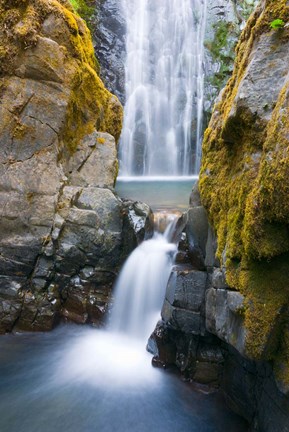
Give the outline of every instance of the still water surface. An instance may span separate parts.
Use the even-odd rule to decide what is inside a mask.
[[[116,192],[123,198],[141,201],[147,203],[155,211],[165,210],[184,211],[188,208],[190,195],[193,186],[199,177],[195,176],[192,176],[190,177],[173,177],[169,178],[155,177],[140,177],[128,178],[122,177],[118,178],[116,186]]]

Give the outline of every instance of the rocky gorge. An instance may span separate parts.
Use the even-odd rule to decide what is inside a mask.
[[[107,91],[98,75],[98,68],[89,32],[83,20],[76,15],[68,2],[44,1],[0,2],[1,100],[1,183],[0,332],[14,331],[49,330],[63,317],[79,323],[100,323],[110,300],[112,286],[117,270],[141,236],[145,226],[150,224],[151,215],[148,206],[120,201],[113,189],[117,173],[117,161],[116,144],[121,130],[122,108],[117,98]],[[134,224],[139,225],[136,233]]]
[[[199,187],[194,190],[191,199],[191,207],[184,216],[183,239],[180,244],[181,260],[171,275],[162,312],[162,320],[158,325],[148,346],[155,353],[154,362],[161,365],[176,364],[186,376],[198,382],[220,386],[226,395],[228,403],[248,420],[252,430],[268,431],[289,429],[288,363],[288,224],[287,203],[288,139],[287,115],[288,57],[288,31],[285,25],[276,30],[269,25],[278,17],[285,24],[288,20],[289,7],[286,2],[262,1],[248,21],[237,47],[237,56],[233,74],[218,99],[203,142],[203,156]]]
[[[240,37],[234,59],[234,45],[254,3],[218,1],[208,4],[208,25],[205,41],[205,122],[210,119],[203,143],[203,157],[199,183],[193,189],[189,208],[178,221],[179,249],[167,288],[161,319],[148,343],[148,349],[154,354],[153,365],[162,367],[177,366],[185,378],[223,392],[229,406],[247,420],[253,432],[289,431],[288,207],[288,39],[289,6],[287,1],[261,0],[250,17]],[[50,330],[62,319],[82,324],[89,323],[100,327],[112,301],[112,285],[125,259],[142,240],[152,235],[153,215],[148,205],[120,199],[114,191],[118,168],[116,143],[121,133],[122,109],[119,99],[124,103],[124,23],[115,0],[97,0],[98,24],[92,31],[99,64],[95,57],[89,30],[68,1],[18,0],[0,0],[0,94],[1,221],[0,238],[0,333]],[[284,23],[275,30],[270,24],[278,18]],[[229,77],[228,82],[213,107],[217,94]]]

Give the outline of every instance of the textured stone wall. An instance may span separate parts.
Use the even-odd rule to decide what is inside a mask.
[[[201,204],[196,187],[193,191],[190,208],[179,222],[179,228],[182,232],[175,266],[170,277],[162,310],[162,317],[148,343],[148,349],[154,354],[153,364],[158,367],[177,366],[185,378],[206,386],[207,391],[217,389],[224,393],[228,406],[247,420],[252,431],[265,432],[287,432],[289,428],[289,400],[286,388],[281,386],[277,380],[271,362],[250,360],[246,350],[245,297],[227,284],[224,269],[220,267],[220,261],[215,255],[217,248],[217,240],[209,223],[206,211]]]
[[[125,38],[126,30],[126,26],[121,6],[122,2],[118,0],[95,0],[96,18],[92,24],[95,50],[100,64],[100,75],[106,86],[110,91],[117,95],[120,101],[124,104],[125,100],[125,74],[124,65],[126,53]]]
[[[245,340],[245,350],[248,356],[255,359],[275,360],[275,371],[282,388],[289,385],[288,374],[289,366],[288,335],[287,325],[288,317],[288,254],[289,250],[288,223],[288,189],[287,185],[288,163],[288,126],[287,122],[288,100],[288,27],[277,30],[271,29],[270,24],[277,16],[286,23],[289,18],[289,8],[285,1],[279,2],[263,1],[249,21],[239,42],[234,73],[223,92],[220,100],[215,108],[212,119],[205,135],[203,150],[204,154],[200,183],[201,197],[217,234],[218,242],[218,255],[229,286],[239,291],[245,297],[244,314],[246,331]]]
[[[149,207],[122,202],[115,194],[113,188],[117,172],[116,141],[119,137],[122,121],[122,108],[117,98],[106,89],[100,79],[90,34],[83,20],[73,12],[68,2],[34,0],[12,1],[0,0],[0,90],[1,94],[0,117],[0,213],[0,333],[15,330],[49,330],[63,316],[76,322],[100,322],[110,300],[112,284],[121,263],[137,241],[130,213],[135,211],[142,227],[151,216]]]
[[[194,191],[191,202],[193,206],[187,215],[186,238],[180,242],[182,265],[191,266],[192,277],[177,269],[170,282],[175,288],[169,287],[162,319],[149,346],[155,351],[155,364],[177,364],[184,374],[200,382],[220,385],[226,395],[229,405],[249,421],[253,430],[264,431],[289,431],[289,389],[288,300],[289,296],[288,201],[288,72],[289,68],[288,47],[289,2],[263,0],[249,19],[238,44],[234,71],[215,106],[210,124],[205,134],[203,163],[200,178],[201,202]],[[204,222],[196,228],[194,215],[198,214],[198,221],[202,212],[207,215],[211,228],[205,236]],[[195,284],[193,275],[196,271],[207,272],[206,284]],[[285,26],[274,30],[270,24],[277,19],[283,20]],[[210,359],[201,356],[203,343],[210,354]],[[190,318],[192,313],[198,314],[202,324]],[[202,369],[208,368],[211,373],[199,374]],[[207,247],[201,246],[203,238]]]

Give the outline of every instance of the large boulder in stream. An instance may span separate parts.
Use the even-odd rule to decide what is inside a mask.
[[[85,23],[73,10],[68,1],[19,0],[0,0],[0,90],[1,94],[0,117],[0,203],[1,211],[0,234],[0,333],[15,330],[48,330],[63,316],[80,323],[89,322],[98,323],[106,310],[110,298],[112,285],[119,268],[129,251],[125,245],[123,227],[127,207],[115,194],[113,188],[117,174],[116,141],[120,134],[122,122],[122,108],[117,98],[106,89],[99,76],[90,33]],[[151,217],[149,209],[141,218]],[[142,234],[136,233],[139,240]]]

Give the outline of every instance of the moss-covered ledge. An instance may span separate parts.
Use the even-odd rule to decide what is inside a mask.
[[[3,95],[7,80],[5,79],[14,75],[24,78],[29,78],[20,67],[23,59],[28,54],[34,55],[41,40],[49,35],[49,39],[57,43],[62,53],[61,61],[65,70],[60,73],[57,81],[69,89],[70,93],[68,103],[67,116],[60,135],[65,147],[71,151],[75,150],[82,137],[92,132],[95,127],[100,131],[111,133],[118,140],[121,131],[122,119],[122,108],[116,97],[111,94],[104,86],[98,75],[99,67],[95,55],[90,32],[85,23],[75,12],[73,7],[68,0],[12,0],[8,2],[4,0],[0,0],[0,69],[1,91]],[[55,70],[60,65],[55,56],[43,52],[41,61],[47,70]],[[41,76],[37,78],[53,81],[50,77]]]
[[[289,58],[289,27],[273,30],[269,24],[276,19],[282,19],[286,25],[289,21],[289,6],[287,1],[263,0],[250,18],[237,46],[237,56],[233,74],[214,109],[212,118],[205,135],[203,147],[203,160],[200,178],[200,189],[202,201],[208,212],[210,220],[216,230],[218,239],[218,255],[226,272],[227,281],[230,286],[242,292],[246,298],[245,322],[246,326],[246,351],[249,357],[256,359],[276,360],[276,375],[285,377],[289,367],[288,335],[285,330],[288,323],[289,283],[289,121],[288,70]]]

